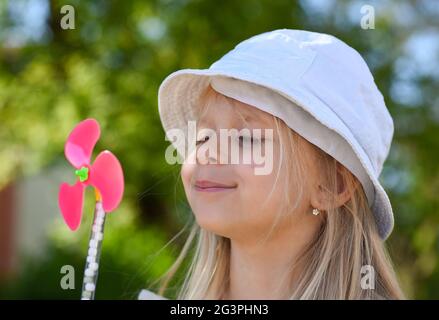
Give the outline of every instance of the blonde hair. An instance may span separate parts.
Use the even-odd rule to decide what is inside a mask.
[[[305,266],[296,280],[289,278],[290,290],[284,294],[289,299],[404,299],[384,243],[379,237],[373,214],[370,209],[363,189],[357,178],[336,160],[291,130],[282,120],[273,116],[274,123],[280,144],[280,159],[277,171],[276,184],[281,171],[285,178],[285,210],[279,213],[269,232],[274,232],[277,223],[282,215],[291,214],[303,194],[304,169],[305,163],[299,151],[306,143],[316,157],[316,162],[326,184],[325,189],[332,194],[336,193],[341,183],[351,192],[351,198],[343,205],[339,207],[333,206],[322,214],[323,223],[313,241],[307,246],[298,259],[291,264],[291,272],[298,264]],[[170,282],[193,248],[191,261],[186,271],[183,282],[177,295],[176,299],[221,299],[227,289],[229,279],[230,247],[230,239],[215,234],[200,227],[196,222],[192,220],[192,225],[187,239],[176,261],[161,279],[161,286],[158,293],[163,295]],[[209,86],[200,99],[199,107],[205,109],[216,99],[225,99],[229,103],[236,104],[240,102],[217,93]],[[362,266],[372,266],[375,273],[375,289],[361,289],[361,280]],[[301,190],[294,202],[289,191],[292,183],[296,183],[297,190]],[[204,114],[200,108],[200,118]]]

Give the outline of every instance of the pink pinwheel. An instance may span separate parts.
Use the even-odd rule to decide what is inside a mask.
[[[66,142],[64,151],[67,159],[76,169],[75,174],[78,178],[77,182],[72,186],[65,182],[60,185],[58,201],[64,219],[69,228],[74,231],[79,227],[83,212],[83,204],[85,188],[89,185],[93,186],[96,190],[97,200],[102,202],[102,207],[105,212],[110,212],[117,208],[122,198],[124,187],[124,180],[122,168],[117,158],[109,151],[102,151],[96,158],[92,165],[90,161],[93,149],[100,135],[100,128],[98,122],[93,119],[86,119],[78,124],[71,132]]]

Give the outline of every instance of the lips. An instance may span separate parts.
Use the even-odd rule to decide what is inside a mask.
[[[206,180],[197,180],[194,185],[194,187],[197,191],[206,192],[210,192],[227,191],[233,189],[234,189],[238,186],[234,185],[228,185],[212,181]]]

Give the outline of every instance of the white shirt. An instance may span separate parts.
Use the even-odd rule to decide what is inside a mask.
[[[144,289],[142,290],[141,290],[138,296],[138,300],[168,300],[168,299],[153,292],[149,290],[145,289]]]

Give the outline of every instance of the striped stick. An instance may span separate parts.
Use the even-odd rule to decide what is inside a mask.
[[[94,300],[95,294],[98,275],[100,255],[101,255],[101,248],[103,239],[105,218],[106,215],[104,210],[103,210],[101,198],[99,191],[95,188],[96,204],[94,213],[93,222],[88,249],[88,254],[86,260],[82,289],[81,300]]]

